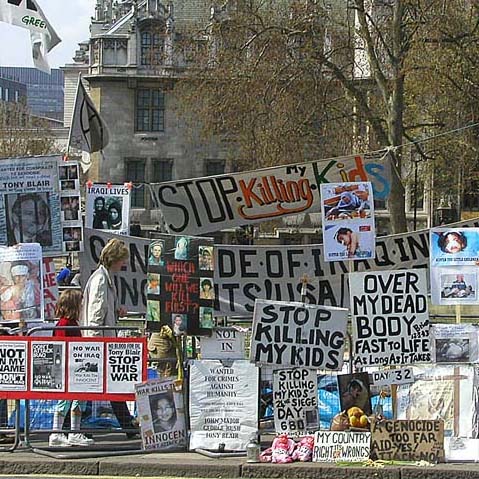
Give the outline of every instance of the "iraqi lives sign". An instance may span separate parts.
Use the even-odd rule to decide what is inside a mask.
[[[319,184],[342,181],[372,181],[375,195],[379,199],[386,199],[390,190],[390,182],[386,157],[372,158],[357,156],[347,158],[326,160],[251,171],[247,172],[184,180],[152,185],[152,194],[163,213],[167,228],[173,234],[201,234],[237,226],[259,222],[295,214],[320,211],[320,201]]]
[[[251,345],[250,360],[256,364],[299,367],[334,370],[342,369],[347,323],[347,317],[348,311],[345,309],[311,305],[306,305],[302,303],[288,303],[263,300],[256,300],[253,320],[253,332],[251,338]]]
[[[220,444],[224,444],[226,450],[245,450],[247,444],[257,431],[258,421],[258,395],[259,375],[258,368],[246,361],[235,361],[225,366],[219,361],[206,361],[192,361],[190,369],[190,422],[191,426],[190,447],[191,451],[198,448],[217,450]]]
[[[290,436],[303,436],[309,434],[313,434],[318,428],[317,370],[297,368],[295,369],[279,370],[275,370],[273,374],[273,405],[275,430],[277,434],[286,433]]]
[[[397,365],[431,361],[429,342],[429,321],[427,305],[427,279],[425,270],[405,270],[363,273],[350,274],[351,302],[354,364],[358,366]]]

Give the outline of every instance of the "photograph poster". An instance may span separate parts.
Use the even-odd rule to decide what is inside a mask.
[[[150,244],[148,253],[146,294],[147,298],[147,321],[157,321],[171,328],[175,336],[190,335],[211,335],[214,324],[213,314],[214,296],[213,268],[213,240],[208,238],[185,236],[180,236],[160,234]]]
[[[433,360],[437,363],[477,363],[479,359],[478,352],[478,340],[479,330],[477,326],[472,324],[436,324],[431,326],[431,338],[432,354]]]
[[[63,365],[65,364],[65,349],[66,343],[63,341],[31,341],[30,367],[31,375],[31,391],[46,392],[65,392],[65,369]]]
[[[86,187],[86,200],[85,204],[86,214],[86,227],[99,230],[103,230],[123,235],[129,235],[129,230],[130,200],[131,196],[131,185],[127,184],[118,184],[112,185],[108,184],[93,184]]]
[[[104,346],[104,342],[81,342],[69,341],[68,358],[68,392],[82,392],[102,393],[104,386],[103,380]]]
[[[185,409],[182,388],[177,386],[176,380],[152,379],[135,386],[135,392],[143,446],[144,450],[185,448],[187,444],[187,438],[185,424]]]
[[[321,203],[325,261],[359,260],[375,258],[375,233],[374,210],[373,190],[370,182],[330,183],[321,184]]]
[[[42,249],[38,243],[24,243],[14,247],[6,247],[0,246],[0,317],[1,322],[17,322],[21,320],[29,322],[44,321],[44,302],[42,274],[43,276]]]

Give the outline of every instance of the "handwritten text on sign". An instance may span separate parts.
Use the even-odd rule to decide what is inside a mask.
[[[402,460],[411,461],[424,460],[434,463],[440,462],[444,460],[444,422],[431,420],[398,420],[396,421],[383,421],[379,422],[373,421],[371,429],[372,434],[371,445],[371,455],[382,460]]]
[[[315,434],[315,439],[313,453],[313,462],[334,462],[338,461],[349,462],[360,462],[368,459],[370,452],[370,443],[371,433],[336,431],[317,431]]]
[[[253,318],[253,333],[251,341],[251,361],[260,364],[267,364],[287,366],[298,366],[332,370],[341,369],[343,362],[343,355],[347,323],[347,309],[342,309],[296,303],[288,303],[263,300],[256,300]]]
[[[350,283],[355,365],[362,366],[407,364],[417,362],[427,362],[431,360],[429,344],[429,321],[427,303],[427,289],[426,270],[408,270],[406,271],[393,271],[358,273],[352,273]]]
[[[375,371],[370,374],[371,382],[373,385],[378,386],[394,385],[406,384],[414,382],[414,376],[412,368],[402,368],[398,369],[383,371]]]

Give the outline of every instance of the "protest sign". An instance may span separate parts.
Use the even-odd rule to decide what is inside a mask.
[[[300,213],[320,211],[319,187],[321,183],[344,181],[372,181],[376,199],[387,199],[390,189],[389,168],[384,152],[379,158],[360,156],[290,165],[239,173],[220,175],[212,177],[188,179],[152,185],[152,193],[156,207],[161,208],[167,227],[172,234],[202,234],[227,228],[259,222]]]
[[[27,342],[15,341],[0,341],[0,389],[3,391],[27,391]]]
[[[366,432],[323,431],[317,431],[315,434],[312,462],[361,462],[369,459],[371,434]]]
[[[479,330],[476,325],[468,324],[437,324],[431,326],[430,337],[431,335],[432,357],[436,363],[473,363],[478,362],[478,340]]]
[[[214,298],[213,277],[213,244],[212,239],[187,236],[158,235],[150,245],[148,260],[147,293],[147,320],[158,321],[162,324],[168,325],[176,336],[187,334],[203,335],[210,334],[213,326],[213,302]],[[203,260],[207,256],[211,261]]]
[[[261,300],[256,300],[253,318],[253,330],[251,338],[251,345],[250,360],[257,364],[264,364],[334,370],[341,369],[343,362],[343,355],[345,343],[348,310],[344,309],[311,305],[300,303],[290,303]]]
[[[2,322],[16,322],[23,320],[29,322],[44,320],[44,306],[42,272],[42,248],[37,242],[27,244],[21,244],[14,247],[6,247],[0,246],[0,313]]]
[[[386,420],[382,421],[373,421],[371,428],[371,456],[376,459],[382,460],[425,461],[436,463],[444,461],[444,423],[441,421],[423,420]]]
[[[318,428],[317,371],[299,368],[294,369],[280,370],[273,371],[273,405],[275,430],[277,434],[286,433],[290,436],[298,437],[314,433]]]
[[[427,289],[426,270],[407,270],[405,271],[393,271],[358,273],[351,273],[350,278],[351,303],[354,362],[355,366],[398,365],[419,362],[429,362],[431,358],[429,344],[429,323],[427,303]]]
[[[414,375],[413,370],[410,366],[409,368],[404,368],[378,371],[374,371],[370,373],[370,383],[375,386],[386,386],[395,385],[406,384],[414,382]]]
[[[148,450],[157,449],[162,450],[185,447],[187,443],[185,424],[185,417],[184,400],[182,392],[176,388],[175,381],[171,380],[158,379],[154,379],[135,386],[135,392],[138,411],[138,415],[141,419],[140,423],[143,449]]]
[[[200,346],[202,359],[245,359],[245,340],[246,332],[235,328],[214,328],[211,337],[205,337],[201,338]]]
[[[440,420],[444,421],[444,430],[447,436],[476,437],[477,433],[477,406],[474,389],[475,380],[474,367],[470,365],[435,365],[413,366],[415,379],[414,383],[397,386],[397,396],[396,394],[397,419],[417,419]]]
[[[189,446],[191,450],[199,448],[218,450],[219,444],[223,444],[226,450],[245,450],[247,444],[253,435],[257,435],[258,421],[258,395],[259,377],[258,368],[246,361],[235,361],[224,366],[220,361],[191,361],[190,376],[189,400],[191,433]]]
[[[54,261],[52,257],[43,257],[43,283],[44,313],[44,320],[51,320],[55,319],[55,309],[59,294]]]
[[[107,377],[106,390],[107,393],[117,393],[134,392],[134,385],[142,381],[143,373],[143,368],[144,344],[136,342],[111,342],[107,344],[106,357],[106,373]]]
[[[375,257],[375,237],[374,204],[372,185],[368,181],[359,183],[333,183],[321,185],[321,205],[325,260],[328,261],[370,259]]]
[[[141,313],[146,313],[146,296],[147,274],[148,248],[151,241],[149,240],[135,237],[126,236],[122,238],[130,252],[129,259],[125,267],[120,273],[112,275],[116,290],[118,291],[118,296],[119,304],[125,307],[130,311],[135,311]],[[79,255],[80,264],[81,280],[82,285],[84,286],[92,272],[97,268],[101,251],[105,245],[110,239],[119,238],[115,234],[85,228],[85,251]]]
[[[94,184],[86,187],[86,201],[85,205],[86,213],[86,227],[98,230],[104,230],[127,236],[129,232],[129,223],[131,186],[126,185]]]
[[[431,254],[430,258],[431,294],[432,303],[441,305],[462,304],[475,304],[479,303],[477,268],[476,264],[479,260],[479,228],[441,228],[431,229],[430,234]]]
[[[100,393],[104,390],[103,377],[104,344],[100,342],[73,342],[69,342],[68,355],[68,390],[72,392],[91,392]]]
[[[65,369],[63,365],[65,364],[65,341],[31,341],[30,367],[31,377],[30,381],[31,387],[31,391],[52,392],[61,392],[65,391]]]

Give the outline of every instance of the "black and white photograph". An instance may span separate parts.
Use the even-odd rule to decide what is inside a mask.
[[[8,245],[12,246],[19,243],[27,243],[36,242],[43,246],[51,246],[53,242],[52,233],[51,213],[49,203],[49,193],[45,192],[41,193],[23,193],[9,194],[5,195],[5,206],[8,237]]]
[[[470,344],[469,339],[463,338],[459,339],[451,338],[435,339],[436,359],[436,363],[465,362],[470,362]]]
[[[153,395],[149,397],[153,429],[155,433],[172,431],[174,429],[177,419],[177,415],[173,392],[172,390]]]

